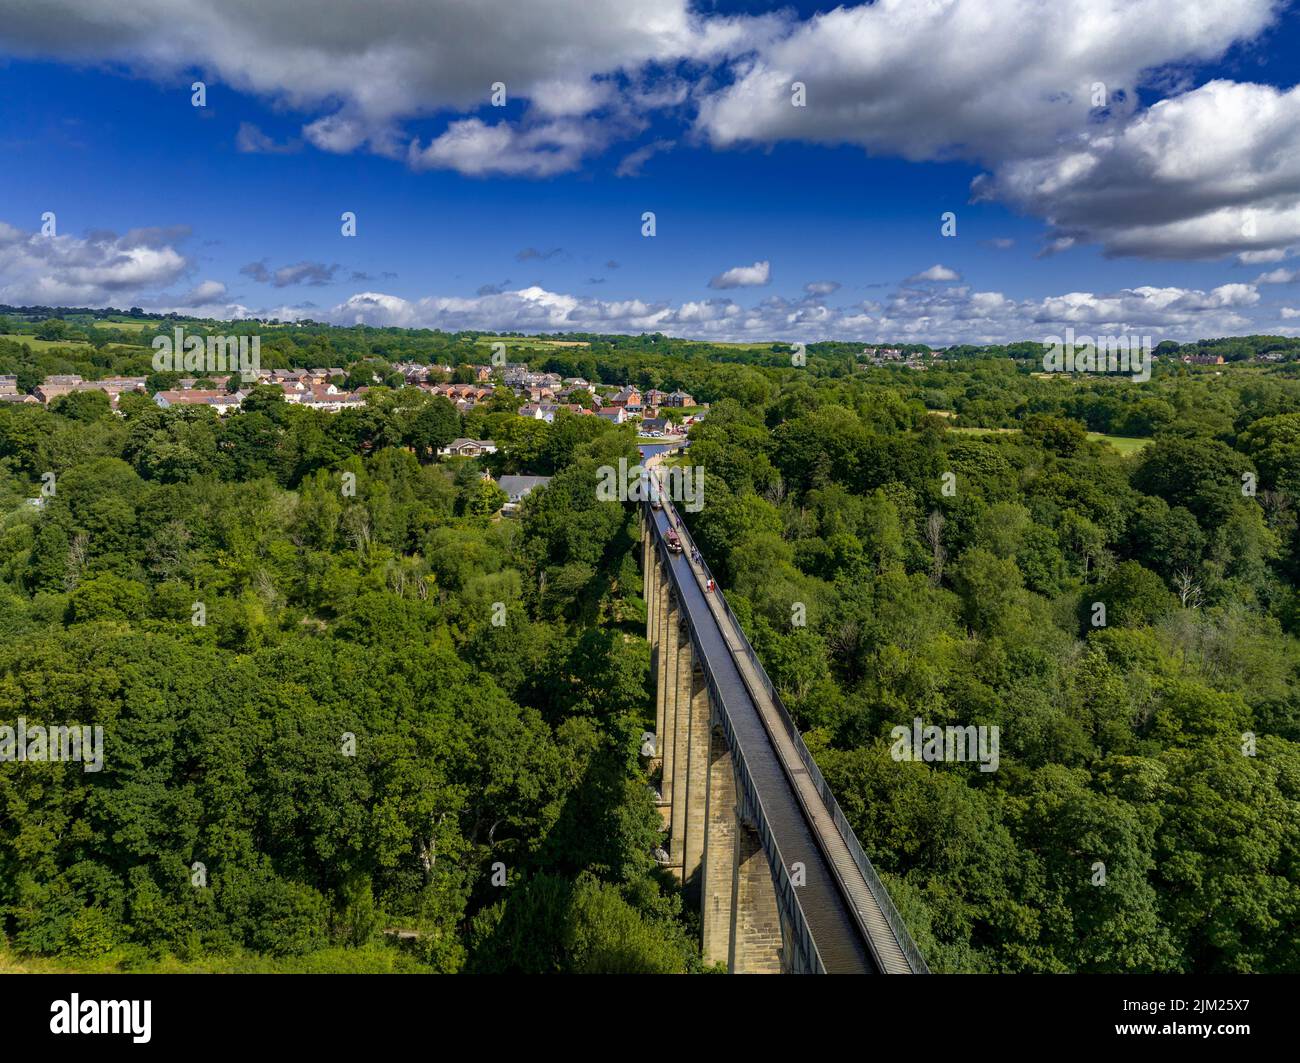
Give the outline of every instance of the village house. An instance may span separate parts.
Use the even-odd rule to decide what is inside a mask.
[[[95,381],[84,381],[75,387],[76,391],[100,390],[106,393],[109,399],[111,408],[116,411],[118,407],[120,396],[124,393],[143,393],[147,391],[145,377],[111,377]],[[227,377],[218,382],[223,385]]]
[[[656,437],[673,434],[673,424],[668,418],[648,418],[642,420],[641,431],[645,435]]]
[[[55,399],[71,393],[77,390],[76,384],[53,384],[46,382],[35,388],[34,394],[41,402],[47,405]]]
[[[6,374],[0,376],[0,401],[24,403],[40,403],[35,396],[24,394],[18,390],[16,375]]]
[[[38,399],[47,405],[54,399],[70,393],[77,390],[77,385],[82,384],[82,378],[77,374],[47,376],[34,392]]]
[[[478,457],[484,454],[493,454],[497,452],[497,446],[493,440],[478,440],[467,438],[460,438],[453,440],[448,446],[437,450],[440,457]]]
[[[497,481],[502,490],[506,492],[509,500],[503,506],[501,511],[503,515],[510,516],[517,512],[519,505],[528,494],[539,487],[543,487],[550,482],[551,477],[547,476],[521,475],[504,475]]]
[[[639,412],[642,408],[642,397],[640,391],[634,386],[630,385],[619,390],[613,397],[608,400],[608,405],[624,408],[629,413]]]
[[[110,377],[91,382],[84,382],[83,387],[87,385],[99,388],[112,394],[133,391],[146,391],[146,377]],[[230,378],[228,377],[212,378],[216,384],[223,385]]]
[[[108,378],[97,381],[86,381],[77,374],[50,375],[35,389],[34,400],[47,404],[55,399],[74,392],[98,390],[107,393],[115,406],[118,397],[122,391],[144,390],[145,377],[124,377]],[[26,401],[31,397],[18,394],[15,376],[0,378],[0,398],[5,398],[9,401]]]
[[[559,375],[554,373],[544,373],[524,372],[510,375],[505,378],[505,383],[517,392],[525,391],[531,388],[549,388],[553,390],[557,389],[563,384]]]
[[[415,363],[398,363],[393,366],[394,370],[402,375],[406,384],[414,386],[426,380],[428,376],[429,366]]]
[[[554,404],[527,403],[520,407],[517,415],[549,423],[553,422],[559,407]]]
[[[313,387],[300,400],[301,404],[313,409],[335,412],[349,408],[359,408],[365,405],[364,396],[360,391],[351,393],[341,390],[333,384]]]
[[[155,393],[154,401],[162,409],[168,409],[177,406],[204,405],[214,408],[218,414],[223,416],[239,408],[244,397],[243,392],[230,393],[221,391],[203,390],[165,390]]]
[[[440,395],[456,403],[463,400],[471,406],[493,397],[494,393],[492,388],[469,384],[437,384],[423,386],[422,389],[433,395]]]

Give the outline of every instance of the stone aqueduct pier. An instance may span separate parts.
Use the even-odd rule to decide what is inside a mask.
[[[668,834],[668,866],[702,910],[704,961],[725,964],[732,973],[924,973],[928,970],[720,590],[707,589],[711,576],[669,500],[660,509],[641,503],[643,588],[656,691],[655,750],[650,766],[661,768],[660,808]],[[679,536],[682,552],[668,549],[669,531]]]

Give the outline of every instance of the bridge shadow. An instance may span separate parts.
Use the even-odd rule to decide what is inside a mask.
[[[553,617],[561,616],[578,627],[612,627],[630,634],[644,635],[644,617],[638,622],[630,617],[624,616],[611,620],[602,607],[608,602],[612,604],[620,593],[627,599],[642,600],[639,586],[623,586],[624,559],[639,550],[640,534],[635,507],[628,503],[625,508],[625,519],[609,541],[604,552],[586,580],[565,590],[566,606],[556,609],[545,602],[556,594],[548,589],[543,596],[543,612]],[[547,558],[540,561],[544,570],[558,570],[566,567],[563,562]],[[640,579],[640,569],[635,568],[635,579]]]
[[[471,909],[482,905],[490,913],[471,920],[471,951],[466,966],[467,973],[554,973],[574,970],[575,908],[588,878],[619,889],[622,899],[637,912],[647,927],[667,914],[676,916],[688,933],[699,933],[673,900],[677,895],[676,878],[655,865],[649,853],[660,837],[659,816],[643,783],[628,775],[630,760],[635,762],[637,733],[625,727],[623,742],[609,734],[591,757],[578,784],[566,796],[557,819],[505,891],[486,885],[475,891]],[[648,957],[632,938],[624,942],[602,937],[599,960],[601,973],[656,973],[664,970],[657,957]]]
[[[632,705],[584,697],[581,689],[558,680],[581,673],[580,662],[565,659],[546,682],[524,684],[523,700],[539,709],[553,730],[568,726],[567,744],[578,756],[587,753],[577,781],[565,795],[555,819],[518,867],[511,866],[509,887],[492,887],[485,873],[471,898],[470,954],[465,969],[471,973],[543,973],[573,970],[572,935],[576,906],[592,880],[618,889],[623,899],[649,927],[678,924],[678,931],[699,942],[699,875],[684,886],[650,855],[666,836],[639,753],[641,732],[655,729],[654,674],[649,670],[643,699]],[[591,574],[573,594],[573,604],[563,612],[577,626],[645,639],[645,616],[609,616],[604,604],[617,599],[641,601],[640,569],[624,562],[640,547],[640,529],[635,506],[627,506],[625,519]],[[600,968],[611,973],[657,972],[664,956],[650,957],[633,942],[624,943],[602,939]],[[683,904],[684,890],[696,899]],[[581,638],[573,649],[582,652]]]

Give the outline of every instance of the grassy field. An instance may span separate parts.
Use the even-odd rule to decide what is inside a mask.
[[[963,427],[954,427],[948,427],[948,431],[959,433],[976,435],[997,434],[1011,433],[1020,431],[1019,429],[1003,428]]]
[[[157,330],[164,333],[172,323],[163,321],[146,321],[131,319],[120,320],[116,319],[102,319],[96,321],[95,325],[105,328],[115,328],[124,331],[134,331]]]
[[[83,340],[68,340],[50,341],[38,339],[30,335],[16,334],[2,334],[0,339],[13,341],[26,344],[34,351],[39,351],[71,347],[85,347],[89,346],[88,342]]]
[[[1124,456],[1130,456],[1138,453],[1146,447],[1152,444],[1153,440],[1146,438],[1126,437],[1093,432],[1087,432],[1087,439],[1094,441],[1104,441]],[[1004,428],[952,427],[948,431],[975,435],[1018,433],[1019,429]]]
[[[45,351],[61,348],[75,348],[80,349],[90,347],[89,342],[82,340],[68,340],[50,341],[38,339],[30,335],[16,334],[0,334],[0,340],[10,340],[28,345],[33,351]],[[111,343],[105,345],[103,349],[107,351],[117,350],[137,353],[145,348],[143,344],[137,345],[131,345],[120,343]]]
[[[1138,453],[1153,443],[1152,439],[1146,438],[1126,437],[1090,432],[1087,435],[1090,440],[1102,440],[1108,443],[1126,457]]]
[[[480,337],[475,341],[477,346],[489,346],[495,343],[503,343],[507,349],[532,349],[584,347],[589,347],[590,343],[586,341],[567,341],[551,340],[528,337]]]
[[[755,350],[770,351],[774,341],[768,340],[769,341],[753,342],[709,341],[710,345],[713,346],[741,350]],[[793,346],[790,344],[782,344],[787,347]]]
[[[531,337],[479,337],[476,343],[482,345],[498,342],[503,342],[509,347],[590,347],[589,341],[565,341]],[[739,350],[770,350],[773,341],[749,342],[735,342],[708,340],[709,346]]]

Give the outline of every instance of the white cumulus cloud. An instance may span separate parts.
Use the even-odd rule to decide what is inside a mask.
[[[739,266],[726,270],[710,279],[708,286],[715,289],[728,289],[742,287],[763,286],[770,282],[770,261],[762,260],[748,266]]]
[[[185,230],[136,229],[121,236],[100,231],[83,237],[64,235],[47,236],[38,231],[25,231],[0,221],[0,302],[15,304],[75,305],[84,306],[126,301],[123,296],[162,289],[180,279],[190,268],[190,262],[172,243],[185,235]]]
[[[905,283],[928,282],[953,282],[961,280],[961,275],[956,271],[941,264],[935,264],[927,269],[911,276],[906,279]]]

